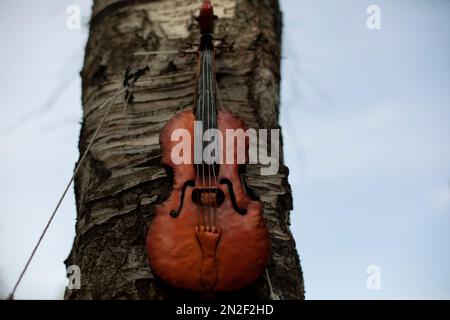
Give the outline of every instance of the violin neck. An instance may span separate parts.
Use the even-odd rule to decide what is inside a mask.
[[[217,112],[216,89],[214,54],[214,49],[212,45],[212,39],[210,35],[203,35],[199,50],[198,61],[198,71],[196,80],[195,105],[195,119],[203,122],[203,129],[205,130],[215,128],[217,127]]]

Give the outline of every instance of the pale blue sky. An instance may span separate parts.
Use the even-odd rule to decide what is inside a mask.
[[[450,150],[449,146],[450,128],[450,1],[438,0],[321,0],[281,0],[284,17],[281,123],[283,127],[285,154],[294,195],[294,209],[292,213],[292,229],[298,245],[305,277],[306,295],[308,299],[389,298],[450,298],[450,234]],[[0,32],[3,43],[0,53],[0,100],[0,146],[2,153],[0,169],[0,295],[10,290],[72,171],[78,156],[77,145],[81,115],[79,71],[82,65],[83,47],[87,37],[87,28],[71,31],[66,28],[66,7],[78,3],[86,20],[90,13],[90,1],[51,0],[44,3],[30,1],[0,1]],[[61,298],[66,281],[63,260],[68,256],[74,234],[75,210],[73,193],[70,192],[17,293],[18,298]],[[9,128],[22,115],[41,106],[62,82],[67,89],[56,99],[53,108],[40,111],[40,116],[5,135],[2,129]],[[366,9],[371,3],[381,7],[381,30],[368,30]],[[374,264],[381,268],[381,290],[368,290],[366,268]]]
[[[301,255],[308,298],[450,298],[450,261],[449,256],[450,230],[450,92],[450,2],[441,0],[335,1],[286,1],[281,2],[285,13],[284,48],[281,120],[284,129],[286,159],[291,171],[290,181],[294,191],[293,229]],[[366,267],[373,264],[381,268],[381,291],[369,291],[366,286]],[[366,9],[371,3],[381,7],[381,30],[368,30],[366,26]]]

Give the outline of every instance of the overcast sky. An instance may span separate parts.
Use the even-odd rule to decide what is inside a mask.
[[[443,0],[313,0],[281,0],[284,17],[281,124],[283,128],[286,158],[294,195],[292,226],[304,270],[306,297],[310,299],[450,298],[450,125],[450,2]],[[77,145],[81,115],[81,94],[79,74],[88,29],[68,30],[66,8],[71,4],[79,4],[86,23],[90,14],[90,1],[51,0],[41,1],[0,1],[0,37],[3,41],[0,53],[0,149],[0,295],[10,291],[74,168],[78,156]],[[16,294],[17,298],[61,298],[66,284],[64,261],[72,245],[76,215],[73,194],[71,190]],[[381,30],[369,30],[366,25],[368,5],[377,4],[381,10]],[[367,267],[377,265],[381,272],[380,290],[369,290],[366,284]]]

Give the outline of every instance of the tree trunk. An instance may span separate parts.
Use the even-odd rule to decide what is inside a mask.
[[[201,0],[143,1],[98,0],[94,2],[82,76],[82,98],[84,114],[79,143],[80,153],[85,150],[106,108],[99,110],[98,106],[114,93],[122,84],[125,70],[130,65],[135,68],[148,65],[151,72],[137,82],[125,118],[122,99],[117,99],[75,182],[77,212],[76,235],[71,253],[66,261],[66,265],[78,265],[81,270],[81,289],[66,290],[66,299],[196,299],[197,294],[172,288],[154,278],[149,267],[145,247],[147,230],[153,218],[155,205],[164,201],[170,193],[171,185],[161,164],[161,154],[158,141],[159,133],[165,123],[178,111],[192,107],[195,55],[160,54],[152,56],[137,56],[134,52],[176,50],[197,42],[198,28],[194,19],[201,4]],[[228,42],[236,41],[234,53],[220,53],[217,58],[217,75],[223,103],[228,109],[245,120],[250,128],[278,128],[280,67],[281,15],[277,0],[218,0],[213,2],[218,20],[216,24],[216,39],[227,35]],[[289,229],[289,215],[292,208],[291,190],[287,180],[288,170],[281,162],[278,174],[271,176],[260,176],[258,165],[249,165],[244,177],[250,189],[260,197],[264,207],[264,213],[272,238],[272,258],[267,272],[254,284],[237,292],[218,295],[218,297],[240,297],[250,299],[303,299],[304,293],[302,273],[293,238]],[[164,74],[171,77],[150,79]]]

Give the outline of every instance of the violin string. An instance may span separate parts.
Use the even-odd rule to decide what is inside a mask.
[[[12,300],[18,287],[32,260],[44,237],[47,232],[49,227],[57,213],[75,177],[79,171],[85,159],[101,129],[105,121],[111,110],[115,100],[118,96],[126,91],[130,86],[125,86],[118,89],[115,94],[108,98],[99,108],[100,109],[107,105],[109,105],[105,112],[90,141],[79,161],[72,175],[57,203],[49,219],[29,257],[23,269],[10,294],[8,299]]]
[[[216,106],[215,96],[214,83],[215,76],[214,67],[214,51],[210,52],[211,57],[210,66],[211,70],[210,85],[211,90],[212,110],[212,119],[214,128],[217,129]],[[213,163],[212,169],[213,173],[215,195],[214,198],[214,226],[217,231],[217,201],[218,187],[216,174],[215,169],[216,161],[218,156],[220,156],[220,149],[218,149],[218,144],[217,137],[215,137],[215,159]]]
[[[206,61],[206,71],[207,79],[206,78],[207,85],[207,96],[208,102],[207,106],[208,114],[207,120],[208,124],[208,129],[212,129],[211,121],[212,123],[211,114],[211,103],[212,103],[210,95],[210,89],[211,91],[210,82],[210,77],[211,73],[210,68],[210,51],[208,48],[206,51],[207,58]],[[208,155],[208,189],[211,190],[211,167],[212,163],[211,162],[212,158],[211,156],[211,152],[209,152]],[[211,200],[210,198],[208,202],[209,212],[209,216],[210,228],[211,226],[212,215],[211,212],[212,208],[211,204]],[[211,134],[209,136],[210,140],[212,138]],[[211,133],[212,132],[210,130],[209,133]]]
[[[221,110],[217,108],[223,108],[223,104],[221,95],[220,94],[219,84],[218,84],[216,76],[215,75],[213,80],[214,82],[215,93],[214,97],[217,99],[213,100],[219,104],[215,106],[215,117],[217,118],[218,111]],[[216,219],[219,226],[220,222],[220,221],[218,213]],[[225,152],[223,152],[222,157],[225,157]],[[218,180],[216,177],[216,183],[218,186]],[[223,148],[223,146],[218,146],[221,148]],[[226,150],[219,149],[219,150],[224,151]],[[216,173],[219,174],[220,172]]]
[[[221,108],[223,108],[223,103],[219,87],[218,83],[216,79],[217,78],[214,78],[215,86],[216,91],[215,89],[216,96],[218,100],[218,107]],[[222,156],[225,157],[225,151]],[[219,218],[217,215],[217,219],[219,220]],[[217,108],[216,111],[217,112]],[[222,147],[223,149],[223,146]]]
[[[210,79],[211,75],[210,64],[211,60],[210,51],[208,48],[206,51],[206,73],[207,79],[206,77],[207,87],[207,126],[208,130],[213,128],[212,127],[211,110],[212,105],[211,96],[211,86]],[[212,166],[211,159],[212,161],[211,153],[209,153],[208,156],[208,190],[211,190],[211,164]],[[209,199],[208,204],[209,226],[210,229],[211,227],[212,213],[211,215],[212,208],[210,199]]]
[[[201,80],[202,85],[200,93],[201,92],[202,93],[200,97],[201,97],[201,119],[203,126],[204,124],[204,119],[205,115],[204,108],[204,100],[205,80],[205,72],[204,65],[205,55],[203,50],[202,54],[202,58],[201,67],[202,71],[201,75],[202,81]],[[202,188],[205,188],[205,171],[203,155],[203,148],[204,146],[203,139],[204,127],[201,133],[202,135],[202,149],[201,147],[202,153]],[[205,208],[202,203],[204,226],[206,226],[206,215]]]
[[[214,60],[214,56],[213,53],[210,61],[211,73],[210,83],[212,102],[212,121],[214,121],[217,127],[216,99],[216,97],[214,87],[215,79],[214,64],[213,66]],[[214,225],[217,231],[218,226],[217,223],[217,205],[218,183],[216,174],[215,169],[215,163],[214,161],[212,168],[215,187],[214,210]],[[215,152],[222,152],[219,148],[217,139],[215,137]],[[217,156],[217,154],[214,155]]]
[[[209,122],[209,129],[214,129],[213,114],[212,116],[213,108],[213,100],[212,95],[213,89],[211,80],[212,78],[212,59],[211,50],[208,49],[208,65],[207,63],[208,71],[208,84],[209,116],[208,118]],[[215,189],[213,177],[214,167],[216,151],[214,147],[214,157],[211,156],[211,153],[209,154],[210,160],[209,170],[211,169],[213,172],[209,171],[210,180],[210,190]],[[211,210],[210,219],[211,229],[214,225],[215,228],[215,218],[214,220],[215,212],[215,205],[211,200],[209,203]],[[214,135],[214,142],[216,138]],[[211,139],[213,136],[211,134]]]
[[[195,86],[195,103],[194,107],[195,107],[196,118],[197,122],[200,118],[199,94],[198,96],[199,89],[199,76],[200,78],[199,65],[200,57],[201,56],[197,55],[196,79]],[[199,182],[199,171],[200,173],[199,165],[200,164],[196,163],[196,183]],[[200,213],[197,209],[196,211],[197,217],[197,230],[200,230]],[[196,131],[194,128],[194,133],[195,137],[194,144],[198,141],[199,141],[198,136],[200,134],[197,129]],[[197,204],[200,204],[200,194],[198,191],[196,194]],[[194,151],[195,149],[195,144],[194,146]]]

